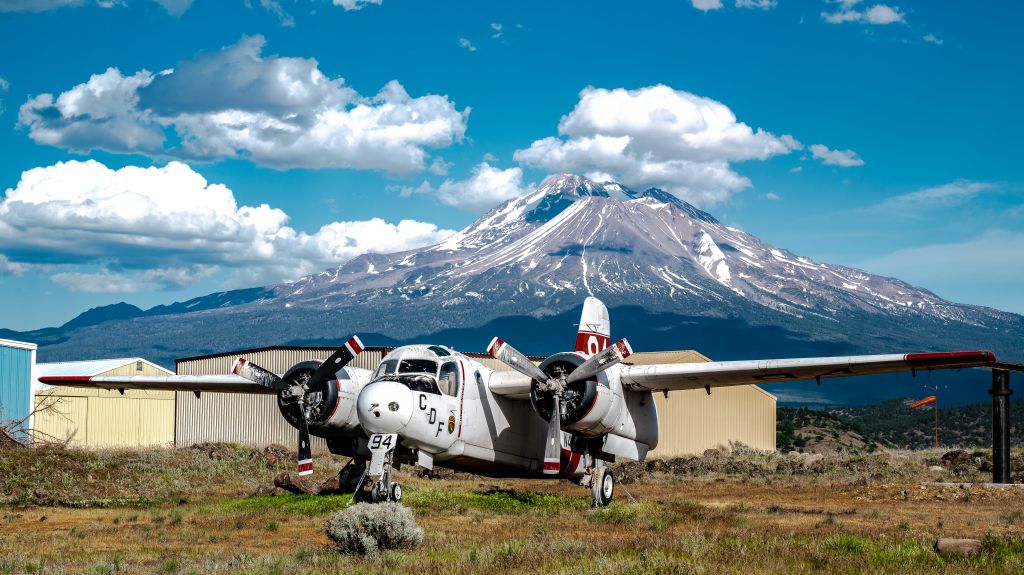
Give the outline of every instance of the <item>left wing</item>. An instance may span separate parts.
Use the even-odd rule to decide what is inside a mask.
[[[98,389],[118,389],[159,390],[205,392],[222,392],[268,394],[277,394],[275,390],[240,376],[239,375],[183,375],[161,376],[46,376],[38,378],[40,382],[48,385]]]
[[[655,390],[686,390],[739,385],[760,384],[922,370],[990,366],[996,363],[995,355],[989,351],[958,351],[950,352],[873,355],[836,357],[758,360],[623,366],[621,373],[621,382],[625,388]]]

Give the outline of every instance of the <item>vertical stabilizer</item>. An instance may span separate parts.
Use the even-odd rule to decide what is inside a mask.
[[[575,347],[575,351],[590,355],[595,354],[607,348],[610,342],[610,323],[608,309],[601,301],[594,297],[587,297],[583,307]]]

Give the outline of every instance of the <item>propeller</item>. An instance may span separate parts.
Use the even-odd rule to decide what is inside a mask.
[[[344,367],[362,351],[364,346],[357,336],[352,336],[345,344],[325,360],[308,379],[291,384],[272,372],[242,357],[236,360],[233,373],[278,392],[283,404],[293,412],[298,423],[298,476],[313,474],[313,465],[306,409],[306,394],[322,385]]]
[[[551,391],[553,405],[549,421],[544,452],[543,472],[546,476],[559,474],[561,450],[560,440],[561,426],[561,399],[567,385],[592,378],[601,372],[625,359],[633,353],[628,341],[623,339],[586,360],[566,376],[560,377],[550,377],[523,354],[499,338],[494,337],[487,349],[489,355],[505,363],[515,370],[535,380],[539,391]]]

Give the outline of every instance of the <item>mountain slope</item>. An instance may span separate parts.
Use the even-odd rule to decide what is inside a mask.
[[[534,330],[555,328],[571,341],[573,314],[587,294],[600,296],[612,309],[614,335],[647,340],[651,348],[698,347],[716,359],[756,358],[771,331],[784,334],[774,356],[959,348],[988,348],[1009,359],[1021,359],[1024,318],[1018,315],[945,301],[925,289],[851,268],[818,263],[767,244],[658,189],[637,192],[615,183],[597,183],[575,175],[549,177],[534,193],[508,201],[438,245],[395,254],[365,254],[341,266],[287,284],[221,293],[147,311],[141,317],[60,331],[39,351],[42,360],[138,355],[162,361],[193,354],[291,342],[336,341],[350,333],[378,334],[383,342],[409,341],[433,334],[467,335],[500,318],[532,318],[536,321],[511,322],[523,331],[502,334],[529,353],[552,353]],[[627,333],[625,314],[669,318],[656,331],[642,323]],[[487,339],[482,337],[470,349],[482,349]]]

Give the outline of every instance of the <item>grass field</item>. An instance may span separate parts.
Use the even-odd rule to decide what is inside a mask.
[[[620,488],[612,507],[591,511],[586,490],[562,481],[502,481],[459,474],[440,480],[397,474],[406,488],[405,501],[427,534],[417,550],[385,552],[378,560],[336,554],[323,531],[328,516],[348,504],[348,496],[287,495],[248,497],[291,462],[268,464],[255,451],[228,447],[213,458],[204,450],[161,450],[138,452],[21,451],[0,453],[0,491],[4,495],[0,525],[0,573],[435,573],[448,575],[459,573],[822,573],[1024,573],[1024,493],[1016,490],[921,488],[921,480],[946,479],[946,471],[929,471],[941,452],[902,452],[863,456],[834,456],[804,466],[780,455],[746,452],[620,468],[636,501],[629,502]],[[976,537],[984,540],[985,552],[974,558],[945,558],[931,551],[939,535]],[[318,458],[318,479],[324,480],[346,462],[342,458]]]

